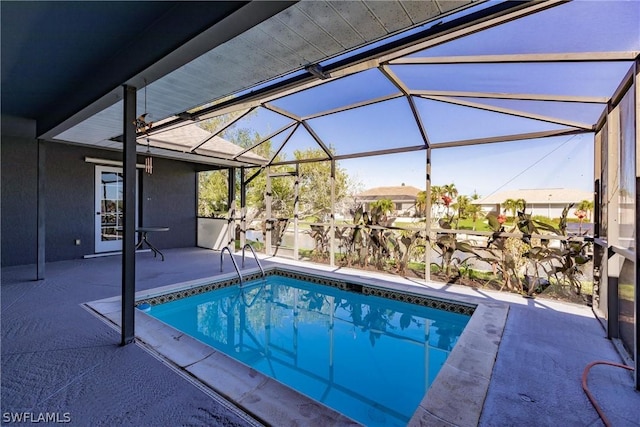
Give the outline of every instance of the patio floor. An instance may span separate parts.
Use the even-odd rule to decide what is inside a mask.
[[[81,303],[119,295],[121,256],[47,263],[44,281],[34,281],[35,265],[2,268],[1,302],[2,314],[1,410],[4,424],[12,414],[27,413],[33,418],[53,413],[69,417],[72,425],[210,425],[220,426],[253,425],[253,421],[184,377],[137,345],[119,346],[119,334],[82,307]],[[589,308],[540,299],[531,300],[512,295],[435,283],[427,285],[399,278],[403,282],[448,293],[508,302],[511,306],[480,422],[482,426],[530,425],[597,426],[603,424],[581,389],[581,375],[586,365],[595,360],[622,361]],[[165,250],[166,261],[162,262],[150,253],[139,253],[136,257],[137,291],[219,274],[219,253],[197,248]],[[633,390],[631,373],[615,367],[595,366],[589,376],[589,386],[613,426],[640,426],[640,393]],[[226,262],[225,272],[233,271],[232,263]],[[295,265],[287,260],[271,259]]]

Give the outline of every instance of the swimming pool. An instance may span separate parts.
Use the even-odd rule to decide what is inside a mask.
[[[439,290],[428,283],[386,275],[346,269],[334,271],[326,267],[290,266],[283,263],[274,263],[266,268],[267,274],[282,274],[293,279],[304,275],[317,283],[326,283],[335,288],[434,308],[447,309],[466,314],[473,313],[457,342],[428,391],[422,398],[408,425],[439,425],[446,423],[457,425],[478,425],[508,314],[509,306],[490,297],[481,290],[472,291],[454,286]],[[227,401],[265,425],[319,425],[352,426],[359,423],[228,356],[222,352],[176,329],[140,310],[135,311],[136,344],[224,406]],[[154,305],[237,285],[237,273],[226,274],[137,291],[136,296],[137,305],[150,303]],[[118,295],[81,305],[119,332],[121,321],[121,299]],[[242,273],[249,280],[260,278],[259,271],[255,269]]]
[[[196,288],[191,295],[185,293],[163,296],[168,302],[153,305],[148,314],[314,399],[367,426],[404,426],[409,421],[469,320],[472,308],[466,305],[396,294],[396,300],[373,295],[356,284],[299,275],[295,278],[273,273],[240,286],[235,285],[201,293]],[[438,305],[450,310],[429,307]],[[149,302],[156,303],[160,301],[157,297]],[[413,304],[398,299],[410,299]]]

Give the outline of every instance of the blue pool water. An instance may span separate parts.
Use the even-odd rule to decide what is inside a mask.
[[[149,314],[232,357],[368,426],[404,426],[412,416],[471,316],[346,291],[295,279],[274,275],[239,287],[233,286],[153,306]]]

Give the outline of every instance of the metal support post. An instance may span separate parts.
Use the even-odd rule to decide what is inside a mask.
[[[635,184],[635,230],[636,228],[634,248],[636,257],[634,262],[635,264],[635,292],[634,297],[635,305],[634,314],[635,342],[634,355],[635,369],[634,373],[635,377],[635,386],[636,390],[640,390],[640,330],[639,322],[640,314],[640,258],[639,254],[640,248],[640,237],[637,231],[640,223],[640,59],[636,59],[635,64],[634,89],[635,89],[635,103],[634,107],[635,115],[634,119],[635,123],[635,160],[636,177]]]
[[[272,253],[271,239],[272,221],[272,193],[271,182],[270,167],[266,167],[266,180],[265,199],[266,211],[265,230],[265,234],[264,238],[265,242],[265,254],[270,256]]]
[[[300,164],[296,163],[295,175],[294,190],[294,240],[293,259],[298,261],[299,255],[299,244],[298,240],[299,224],[299,183],[300,179],[299,174],[299,165]]]
[[[426,150],[426,184],[425,221],[425,233],[426,237],[425,244],[425,254],[424,258],[425,264],[425,281],[430,281],[431,242],[431,211],[432,207],[431,194],[431,149],[429,146]]]
[[[608,314],[607,323],[607,335],[609,339],[619,338],[619,325],[618,312],[619,308],[618,293],[618,285],[619,281],[618,272],[616,269],[615,276],[610,275],[607,279],[607,292],[609,297],[607,301],[607,310]],[[615,316],[611,314],[615,312]]]
[[[606,151],[601,155],[606,156],[606,170],[603,169],[603,175],[606,175],[606,194],[601,195],[606,204],[606,218],[602,218],[607,222],[605,237],[609,247],[607,257],[605,272],[606,276],[601,275],[603,284],[607,287],[606,295],[607,299],[603,302],[607,308],[607,338],[619,338],[618,285],[618,279],[622,264],[620,257],[613,257],[610,247],[619,244],[618,214],[619,210],[619,187],[613,184],[618,181],[620,134],[620,110],[619,106],[614,106],[609,100],[607,119],[607,136]]]
[[[246,206],[246,193],[245,172],[245,168],[241,166],[240,171],[240,199],[241,219],[240,242],[240,246],[244,247],[246,243],[246,231],[247,227],[246,220],[247,211]]]
[[[636,153],[636,169],[635,192],[636,196],[635,203],[635,225],[636,229],[635,238],[635,252],[636,256],[635,263],[635,290],[634,299],[635,305],[634,314],[635,342],[634,357],[635,369],[634,373],[635,377],[635,388],[640,391],[640,328],[639,324],[640,310],[640,261],[639,252],[640,236],[638,236],[637,228],[640,221],[640,153]],[[638,149],[640,138],[640,123],[637,122],[640,120],[640,114],[636,108],[636,126],[637,130],[636,151]],[[636,107],[640,102],[637,96],[640,96],[640,88],[636,93]],[[636,85],[639,84],[637,77],[636,79]]]
[[[330,224],[329,239],[330,245],[330,266],[335,266],[335,161],[333,158],[331,161],[331,197]]]
[[[36,280],[43,280],[45,272],[45,233],[46,229],[45,216],[45,190],[46,178],[45,174],[46,156],[44,141],[38,139],[37,144],[37,206],[37,257]]]
[[[236,181],[235,172],[235,168],[229,168],[228,171],[228,237],[227,246],[231,251],[235,251],[235,231],[236,225],[235,221],[236,211],[236,192],[235,185]]]
[[[136,127],[135,123],[136,117],[136,88],[124,84],[123,89],[124,112],[123,117],[123,142],[124,204],[123,238],[122,243],[123,252],[122,259],[122,298],[121,345],[126,345],[134,341],[135,336],[134,321],[135,286],[135,213],[136,191]]]

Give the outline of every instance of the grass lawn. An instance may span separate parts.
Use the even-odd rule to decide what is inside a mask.
[[[484,218],[480,219],[480,218],[476,220],[474,225],[474,221],[470,218],[465,219],[459,219],[457,227],[455,220],[452,226],[458,229],[473,230],[475,224],[475,230],[480,231],[492,231],[492,229],[488,226],[487,222]]]
[[[454,228],[466,230],[474,230],[474,221],[470,218],[465,219],[460,219],[456,228],[455,221],[452,225]],[[480,231],[493,231],[488,225],[488,221],[484,218],[480,218],[475,221],[475,230]],[[559,226],[559,219],[551,219],[544,217],[537,216],[532,219],[537,221],[545,223],[552,226],[556,228]],[[515,226],[515,220],[509,217],[504,224],[505,230],[509,230]]]
[[[618,290],[619,298],[620,298],[625,300],[634,301],[634,289],[632,284],[619,284]]]

